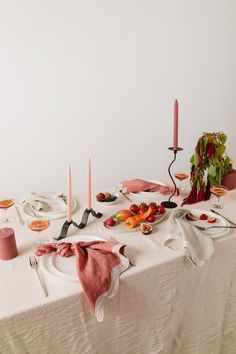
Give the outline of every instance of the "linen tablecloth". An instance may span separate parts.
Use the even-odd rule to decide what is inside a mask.
[[[225,236],[214,241],[215,252],[203,267],[193,267],[181,252],[171,250],[163,245],[167,230],[165,221],[155,226],[152,235],[144,236],[139,232],[117,234],[103,227],[102,221],[91,217],[87,228],[79,231],[71,227],[69,235],[78,234],[96,235],[108,239],[114,238],[118,241],[127,244],[127,254],[136,265],[121,275],[119,293],[105,305],[105,317],[103,323],[98,323],[88,307],[79,282],[70,282],[61,280],[43,272],[49,294],[49,298],[44,298],[35,272],[29,268],[28,256],[33,254],[34,235],[24,226],[20,226],[16,220],[12,226],[15,230],[19,253],[18,257],[10,261],[0,261],[0,353],[8,354],[47,354],[69,353],[84,354],[157,354],[235,354],[236,339],[236,233],[233,229]],[[129,203],[126,199],[122,199],[111,207],[94,205],[94,209],[104,213],[104,219],[118,210],[128,207]],[[236,191],[232,191],[221,200],[228,214],[236,219],[235,203],[236,199]],[[55,236],[59,233],[63,220],[53,221],[45,236]],[[209,210],[212,200],[190,207]],[[82,196],[79,201],[82,206],[73,219],[80,220],[84,206]],[[156,201],[160,202],[166,197],[160,196]],[[180,199],[174,199],[180,203]]]

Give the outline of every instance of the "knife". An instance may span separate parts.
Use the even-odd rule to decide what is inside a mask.
[[[233,225],[235,225],[236,227],[236,223],[232,222],[232,221],[221,214],[213,209],[210,209],[210,211],[220,216]]]

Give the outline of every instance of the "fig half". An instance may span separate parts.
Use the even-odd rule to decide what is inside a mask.
[[[152,226],[146,223],[141,223],[140,227],[141,231],[144,235],[147,235],[151,233],[153,229]]]
[[[188,212],[188,214],[187,212],[185,216],[188,221],[197,221],[198,219],[190,212]]]

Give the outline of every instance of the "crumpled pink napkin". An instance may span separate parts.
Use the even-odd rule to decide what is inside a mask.
[[[105,300],[116,295],[119,287],[119,278],[121,273],[129,267],[129,260],[124,255],[124,251],[125,245],[117,243],[102,241],[93,241],[91,242],[79,242],[74,244],[65,242],[44,244],[37,246],[35,253],[36,256],[40,256],[49,254],[55,252],[64,257],[69,257],[75,255],[76,261],[76,270],[85,294],[86,298],[96,317],[99,322],[103,321],[104,315],[104,304]]]
[[[160,184],[150,182],[140,179],[131,179],[133,180],[128,180],[121,182],[121,186],[124,191],[124,193],[135,192],[146,191],[155,192],[153,191],[158,191],[162,194],[167,194],[174,193],[175,188],[173,187],[160,185]],[[177,195],[179,195],[179,192],[177,188],[176,196]]]

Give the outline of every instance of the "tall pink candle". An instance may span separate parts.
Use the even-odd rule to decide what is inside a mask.
[[[88,209],[91,209],[92,207],[92,192],[91,188],[92,190],[91,181],[91,159],[89,158],[88,174]]]
[[[69,222],[71,221],[72,207],[72,189],[71,172],[71,167],[69,164],[67,174],[67,221]]]
[[[174,151],[177,151],[178,147],[178,103],[177,98],[174,102],[174,124],[173,141],[173,147]]]

